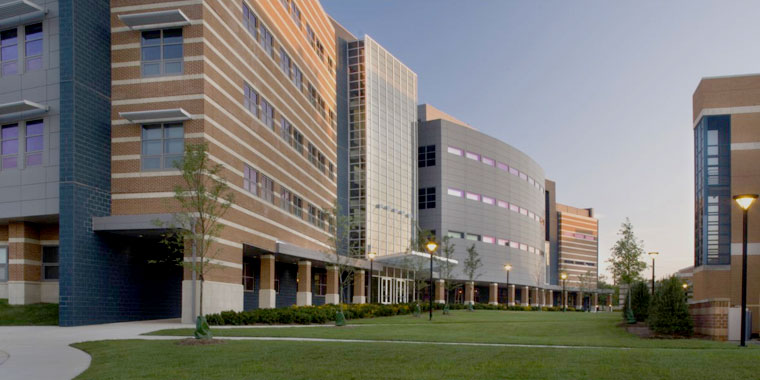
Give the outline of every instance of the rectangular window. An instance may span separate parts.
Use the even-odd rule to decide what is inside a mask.
[[[292,127],[289,121],[285,119],[285,118],[281,116],[280,118],[281,120],[281,125],[280,134],[281,138],[285,141],[290,145],[292,140],[291,133]]]
[[[480,241],[480,235],[475,234],[467,233],[465,237],[467,240],[476,241]]]
[[[307,24],[306,27],[307,38],[308,42],[312,45],[313,48],[315,45],[315,35],[313,30],[309,24]]]
[[[292,78],[293,82],[300,92],[301,90],[302,92],[303,75],[301,70],[294,64],[292,66],[293,71],[293,75]]]
[[[184,131],[182,123],[166,123],[162,124],[150,124],[142,126],[142,170],[149,170],[172,169],[181,164],[184,152]]]
[[[254,291],[254,274],[252,262],[244,261],[243,264],[242,283],[244,287],[244,291]]]
[[[464,237],[464,233],[462,232],[452,231],[448,231],[446,235],[450,238],[463,239]]]
[[[243,25],[253,37],[256,40],[258,40],[257,36],[258,24],[257,19],[255,15],[246,4],[243,4]]]
[[[311,163],[315,166],[317,166],[317,149],[313,144],[309,142],[308,145],[308,158]]]
[[[331,179],[334,179],[335,175],[335,170],[334,165],[331,161],[329,164],[329,175]]]
[[[484,156],[481,159],[481,161],[485,164],[490,166],[494,166],[495,165],[495,161],[494,160]]]
[[[259,25],[259,41],[263,48],[270,56],[274,58],[273,41],[273,37],[269,30],[261,23]]]
[[[495,238],[493,237],[488,236],[484,236],[483,235],[482,240],[484,243],[493,244],[495,243]]]
[[[19,139],[19,129],[18,124],[10,124],[4,125],[0,128],[0,169],[18,168]]]
[[[422,168],[423,167],[428,167],[435,166],[436,157],[435,156],[435,145],[424,146],[418,147],[418,167]]]
[[[314,276],[314,281],[313,288],[314,295],[319,296],[325,296],[326,294],[327,286],[326,273],[315,273]]]
[[[427,188],[420,188],[418,191],[418,206],[420,210],[425,209],[432,209],[436,207],[436,187],[429,187]]]
[[[528,215],[528,211],[527,210],[523,208],[519,208],[520,215],[521,214],[526,216]]]
[[[519,246],[520,250],[527,251],[527,246],[526,244],[520,243]]]
[[[292,199],[292,204],[291,213],[296,216],[300,218],[302,218],[303,212],[303,200],[299,197],[295,195],[291,195]]]
[[[466,192],[466,198],[470,200],[479,201],[481,200],[480,195],[475,193]]]
[[[447,149],[448,153],[453,154],[458,156],[462,156],[463,155],[463,151],[461,149],[449,146]]]
[[[300,30],[301,26],[301,13],[298,7],[296,5],[294,0],[291,4],[292,8],[291,16],[298,27]]]
[[[509,242],[509,247],[512,248],[520,249],[519,248],[519,243],[512,241]]]
[[[44,141],[43,139],[44,125],[42,120],[35,120],[26,122],[26,166],[38,166],[42,164],[42,156]]]
[[[511,204],[509,206],[510,210],[515,212],[519,212],[519,207],[517,205]]]
[[[25,26],[25,46],[26,72],[42,70],[42,62],[43,42],[42,23],[39,23]]]
[[[4,282],[8,281],[8,247],[0,247],[0,282]]]
[[[497,203],[498,207],[505,208],[505,209],[509,208],[509,204],[510,203],[499,200]]]
[[[143,77],[181,74],[183,70],[183,37],[181,28],[170,29],[147,31],[142,32],[141,45],[141,63],[142,73]]]
[[[516,176],[519,176],[519,171],[516,169],[512,167],[509,167],[509,173]]]
[[[321,172],[326,174],[326,159],[324,155],[320,152],[317,152],[318,166],[318,167]]]
[[[274,204],[274,181],[270,178],[264,175],[261,175],[261,197],[266,201],[270,203]]]
[[[498,245],[503,246],[507,246],[509,244],[509,240],[503,239],[498,239],[497,242]]]
[[[246,82],[244,85],[244,107],[254,114],[257,118],[259,116],[259,112],[258,103],[259,96],[257,92],[249,85]]]
[[[255,195],[258,195],[258,172],[254,169],[247,165],[245,165],[244,168],[243,189]]]
[[[482,198],[482,202],[490,205],[494,205],[495,201],[494,199],[486,196],[483,196]]]
[[[1,66],[0,71],[2,76],[18,74],[18,40],[17,36],[18,32],[16,28],[0,32],[0,64]]]
[[[293,138],[292,145],[295,150],[300,154],[303,154],[304,137],[294,126],[292,132]]]
[[[478,161],[480,160],[480,155],[472,152],[466,152],[465,156],[470,159]]]
[[[308,207],[308,222],[313,225],[317,225],[317,208],[311,204],[309,204]]]
[[[509,171],[509,166],[503,163],[499,162],[496,165],[498,169],[505,171]]]
[[[280,47],[280,67],[283,72],[287,77],[292,79],[291,66],[291,59],[287,53],[285,51],[283,47]]]
[[[287,212],[291,212],[291,194],[289,190],[282,186],[280,186],[280,208],[285,211]]]
[[[527,177],[528,178],[526,174],[522,172],[521,171],[519,175],[520,177],[520,178],[526,181],[527,181]]]
[[[57,246],[42,246],[42,254],[43,258],[42,263],[42,280],[59,280],[59,250]]]
[[[459,197],[463,197],[463,192],[460,190],[449,188],[448,189],[447,194],[453,196]]]
[[[275,110],[269,102],[263,98],[260,99],[261,111],[260,120],[268,127],[272,130],[275,131],[274,124],[274,118]]]

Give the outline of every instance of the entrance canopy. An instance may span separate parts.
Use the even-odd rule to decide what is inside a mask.
[[[430,258],[430,254],[416,251],[412,251],[410,252],[406,252],[382,256],[378,256],[374,261],[390,266],[398,267],[402,268],[409,265],[409,261],[423,259],[429,262]],[[454,265],[458,264],[457,260],[434,255],[433,256],[434,267],[439,267],[447,262]]]

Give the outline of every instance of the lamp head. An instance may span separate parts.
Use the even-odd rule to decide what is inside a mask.
[[[430,254],[434,253],[438,247],[438,244],[433,240],[431,240],[427,242],[425,246],[426,248]]]
[[[560,275],[560,277],[562,280],[566,280],[567,278],[567,274],[564,272],[563,271]]]
[[[376,256],[376,253],[372,252],[371,251],[368,255],[369,260],[374,260]]]
[[[506,264],[504,267],[505,270],[507,271],[511,271],[512,267],[512,265],[510,264]]]
[[[653,251],[654,252],[649,252],[648,255],[653,259],[655,259],[657,255],[658,257],[659,252]]]
[[[683,283],[682,285],[683,289],[687,289],[688,288],[688,284],[687,283]]]
[[[743,194],[741,195],[737,195],[733,197],[734,199],[740,207],[744,210],[748,210],[754,202],[758,197],[758,195],[756,194]]]

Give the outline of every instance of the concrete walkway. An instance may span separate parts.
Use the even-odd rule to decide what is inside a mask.
[[[140,334],[161,329],[170,328],[193,327],[193,325],[181,325],[178,320],[166,320],[162,321],[153,321],[131,322],[75,327],[40,326],[0,326],[0,380],[31,380],[70,379],[78,375],[90,366],[90,355],[68,345],[78,342],[113,339],[129,339],[140,338]]]

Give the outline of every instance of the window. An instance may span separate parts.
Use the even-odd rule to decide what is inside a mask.
[[[147,31],[142,32],[141,46],[142,76],[155,76],[181,74],[183,70],[183,37],[181,28]]]
[[[309,142],[308,145],[308,158],[311,163],[315,166],[317,166],[317,153],[318,153],[317,149],[313,144]]]
[[[499,200],[497,203],[498,207],[505,208],[505,209],[509,208],[509,203],[504,201]]]
[[[297,6],[296,5],[294,0],[291,4],[292,8],[291,16],[298,27],[301,28],[301,13]]]
[[[515,212],[519,212],[519,208],[520,209],[517,205],[513,204],[510,204],[509,206],[510,210]]]
[[[494,166],[495,165],[495,161],[494,160],[484,156],[481,159],[481,161],[485,164],[490,166]]]
[[[497,244],[501,246],[507,246],[509,244],[509,240],[503,239],[497,239]]]
[[[302,218],[303,212],[303,200],[299,197],[298,196],[291,194],[292,200],[292,204],[291,213],[296,216],[300,218]]]
[[[269,31],[264,25],[260,23],[259,26],[259,41],[265,51],[272,57],[274,57],[273,42],[273,36]]]
[[[331,161],[329,164],[329,177],[332,179],[334,179],[335,175],[335,170],[334,165]]]
[[[249,85],[246,82],[244,85],[244,107],[254,114],[255,118],[259,116],[258,101],[259,96],[257,92]]]
[[[38,166],[42,164],[43,136],[44,125],[42,120],[35,120],[26,122],[26,166]]]
[[[509,247],[512,248],[520,249],[519,248],[519,244],[518,242],[510,241],[509,243]]]
[[[482,239],[483,242],[486,243],[490,244],[494,244],[495,240],[494,237],[487,236],[483,236]]]
[[[315,47],[315,35],[313,30],[309,24],[307,24],[306,27],[307,34],[307,38],[308,42],[313,46],[311,47]]]
[[[8,247],[0,247],[0,282],[4,282],[8,281]]]
[[[143,125],[142,130],[142,170],[148,170],[171,169],[180,164],[183,157],[184,149],[184,131],[182,123],[167,123],[163,124],[155,124]]]
[[[18,124],[9,124],[1,127],[0,130],[0,169],[18,168],[18,162],[19,130]]]
[[[448,231],[446,236],[450,237],[448,238],[463,239],[464,237],[464,233],[462,232],[452,231]]]
[[[494,199],[487,196],[483,196],[482,198],[482,202],[490,205],[494,205],[495,200]]]
[[[59,280],[59,250],[57,246],[43,246],[42,249],[43,258],[42,263],[42,280]]]
[[[291,139],[292,141],[291,135],[291,131],[292,127],[289,121],[285,119],[285,118],[281,116],[281,125],[280,134],[281,138],[289,144],[291,144]]]
[[[264,175],[261,175],[261,197],[270,203],[274,204],[274,181],[270,178]]]
[[[480,160],[480,155],[472,152],[466,152],[465,156],[470,159],[478,161]]]
[[[36,24],[25,26],[25,56],[26,62],[25,71],[36,71],[42,69],[43,36],[41,22]]]
[[[510,167],[509,168],[509,173],[516,176],[519,176],[519,171],[517,169]]]
[[[260,99],[261,109],[261,113],[260,118],[263,123],[272,130],[274,131],[274,113],[275,113],[274,109],[268,101],[262,98]]]
[[[291,212],[291,194],[289,190],[282,186],[280,186],[280,208],[285,211],[287,212]]]
[[[327,216],[325,212],[321,210],[317,210],[317,217],[318,215],[317,222],[317,226],[323,229],[325,228],[325,224],[326,218]]]
[[[243,188],[247,191],[255,195],[258,195],[258,172],[254,169],[247,165],[244,166],[244,171]]]
[[[15,28],[0,32],[0,62],[1,66],[0,71],[2,76],[18,74],[18,40],[17,36],[18,32]]]
[[[304,138],[302,134],[294,127],[293,128],[292,134],[293,136],[292,145],[295,150],[300,154],[303,154],[303,150]]]
[[[319,296],[325,296],[326,294],[327,286],[326,273],[315,273],[314,276],[313,289],[314,295]]]
[[[321,152],[317,152],[318,163],[318,167],[321,172],[326,174],[326,158]]]
[[[317,208],[311,204],[309,204],[308,207],[308,222],[313,225],[317,225]]]
[[[254,291],[254,279],[253,266],[251,262],[245,261],[244,260],[243,265],[242,283],[244,287],[244,291]]]
[[[280,67],[283,72],[287,77],[292,79],[291,66],[291,59],[287,53],[285,51],[283,47],[280,47]]]
[[[418,206],[420,210],[425,209],[432,209],[436,207],[436,187],[429,187],[427,188],[420,188],[418,192]]]
[[[465,237],[467,240],[476,241],[480,241],[480,235],[475,234],[467,233]]]
[[[256,17],[254,13],[250,9],[247,5],[243,4],[243,25],[253,37],[253,38],[257,40],[257,32],[258,22]]]
[[[303,76],[302,71],[294,64],[292,65],[293,73],[292,80],[300,92],[302,90]]]
[[[461,156],[463,155],[463,151],[461,149],[449,146],[447,150],[448,152],[449,153]]]
[[[479,194],[474,193],[466,192],[466,198],[470,200],[479,201],[480,201],[481,197]]]
[[[447,192],[448,195],[459,197],[463,197],[463,192],[460,190],[449,188]]]
[[[418,167],[423,168],[421,167],[426,167],[435,166],[436,157],[435,156],[435,145],[430,145],[426,146],[418,147]]]
[[[498,169],[505,171],[509,171],[509,166],[503,163],[499,162],[496,165]]]

